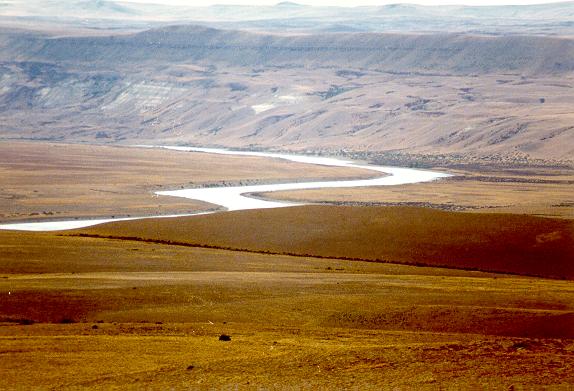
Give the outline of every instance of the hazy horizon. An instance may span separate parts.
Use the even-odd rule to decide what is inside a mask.
[[[462,5],[471,6],[490,6],[523,5],[550,4],[557,3],[568,3],[572,1],[538,0],[507,0],[502,3],[495,0],[465,0],[443,1],[427,0],[407,1],[385,0],[342,0],[338,1],[326,0],[305,0],[303,1],[285,1],[304,5],[315,6],[337,6],[342,7],[365,6],[371,6],[395,4],[413,4],[427,6]],[[279,0],[197,0],[192,2],[184,0],[120,0],[124,2],[138,3],[183,5],[196,6],[229,5],[235,5],[272,6],[284,1]]]

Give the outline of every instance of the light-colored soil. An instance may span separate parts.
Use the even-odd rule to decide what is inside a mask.
[[[0,120],[7,124],[0,131],[0,139],[24,138],[87,143],[162,144],[187,143],[247,148],[278,148],[300,152],[308,150],[371,152],[401,152],[415,154],[470,156],[496,158],[508,164],[520,163],[526,159],[565,160],[572,164],[574,135],[572,107],[574,103],[574,78],[572,74],[532,77],[515,74],[460,75],[411,73],[400,75],[384,72],[322,67],[260,67],[255,74],[253,67],[231,67],[227,65],[217,69],[187,62],[183,64],[168,63],[160,72],[157,65],[138,64],[138,73],[134,74],[131,65],[117,71],[126,75],[129,85],[118,79],[110,90],[91,87],[104,96],[106,103],[103,108],[100,100],[86,100],[81,111],[64,96],[56,104],[51,93],[31,101],[25,100],[0,114]],[[6,97],[25,87],[33,89],[36,85],[20,82],[32,77],[24,70],[17,66],[8,73]],[[57,77],[42,76],[37,83],[44,83],[42,91],[57,93],[68,90]],[[86,74],[69,72],[60,77],[73,84]],[[152,102],[153,110],[141,110]],[[101,131],[108,137],[96,138]]]
[[[266,182],[286,182],[305,179],[372,177],[373,173],[365,170],[300,164],[276,159],[181,152],[156,149],[39,143],[1,142],[0,147],[0,221],[33,220],[63,218],[116,216],[139,216],[186,213],[217,208],[217,206],[195,201],[172,197],[160,197],[153,195],[153,191],[216,184]]]

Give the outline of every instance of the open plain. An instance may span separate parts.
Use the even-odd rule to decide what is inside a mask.
[[[473,387],[499,389],[552,386],[556,389],[568,389],[574,381],[574,346],[574,288],[571,282],[482,272],[307,257],[299,257],[181,246],[159,243],[50,234],[0,232],[3,269],[0,280],[2,323],[0,329],[2,388],[172,388],[287,388],[314,389],[318,387],[375,389],[412,388],[424,389]],[[230,335],[231,341],[218,341],[220,334]]]
[[[278,159],[272,160],[253,157],[230,156],[177,152],[167,150],[90,145],[56,144],[33,142],[0,142],[0,222],[75,218],[118,217],[183,214],[219,209],[218,206],[195,201],[154,195],[154,191],[220,185],[224,186],[260,183],[268,183],[337,178],[369,178],[374,175],[366,170],[288,163]]]
[[[163,389],[294,390],[341,389],[372,390],[574,390],[574,2],[526,6],[423,6],[411,4],[347,7],[315,7],[285,1],[273,6],[178,6],[107,0],[0,1],[0,389]],[[383,173],[351,167],[329,167],[261,157],[193,153],[147,147],[168,145],[335,157],[367,164],[428,169],[436,173],[400,169],[393,172],[414,178],[409,185],[298,190],[268,192],[268,187],[253,187],[249,197],[305,203],[298,206],[264,209],[251,199],[252,210],[222,211],[238,186],[248,185],[369,179]],[[73,230],[46,232],[3,230],[10,223],[79,221],[85,219],[163,216],[215,211],[201,216],[120,221]],[[211,187],[187,193],[198,200],[166,196],[163,191]],[[423,183],[421,177],[442,179]]]
[[[502,214],[452,212],[410,207],[316,206],[244,211],[185,218],[119,222],[79,230],[48,233],[0,231],[0,337],[1,388],[211,388],[345,388],[376,389],[413,388],[421,389],[470,387],[498,389],[540,387],[569,388],[574,382],[574,295],[573,276],[574,226],[571,220]],[[214,155],[147,149],[31,144],[16,144],[22,156],[33,147],[47,151],[59,149],[63,162],[102,148],[114,168],[121,159],[125,172],[119,172],[117,186],[146,177],[149,185],[158,178],[140,174],[155,169],[176,168],[161,182],[173,186],[253,179],[256,171],[271,180],[301,171],[296,163],[246,157],[212,160]],[[80,194],[86,187],[70,185],[79,168],[62,170],[63,165],[51,164],[47,172]],[[313,166],[304,173],[313,177],[366,175],[365,171]],[[436,194],[441,185],[451,188],[465,183],[449,181],[415,185]],[[5,169],[24,187],[23,161]],[[80,203],[77,210],[99,211]],[[225,171],[205,170],[204,163]],[[57,204],[68,200],[61,191]],[[219,341],[222,334],[230,336],[232,341]]]

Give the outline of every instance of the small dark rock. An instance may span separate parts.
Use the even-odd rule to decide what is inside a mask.
[[[194,369],[194,365],[189,365],[187,368],[187,370],[191,370]]]
[[[107,132],[103,131],[100,131],[96,133],[95,138],[97,139],[106,138],[110,138],[109,134]]]
[[[223,334],[219,336],[219,341],[231,341],[231,337],[225,334]]]
[[[95,329],[93,330],[100,328],[96,325],[94,325],[93,324],[92,329]]]
[[[530,348],[529,344],[525,342],[517,342],[512,345],[512,348],[516,350],[526,350]]]

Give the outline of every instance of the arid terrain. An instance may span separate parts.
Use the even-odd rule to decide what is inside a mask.
[[[548,164],[572,164],[574,135],[572,107],[574,103],[574,38],[559,36],[487,36],[471,34],[306,34],[284,35],[220,30],[194,26],[172,26],[134,33],[114,32],[105,35],[12,29],[0,30],[0,139],[125,144],[189,144],[336,154],[368,152],[374,155],[393,152],[467,157],[475,162],[487,156],[512,164],[541,160]]]
[[[318,388],[487,388],[500,389],[549,386],[567,390],[574,382],[574,351],[573,220],[503,214],[450,212],[408,207],[375,207],[305,206],[292,208],[234,212],[186,218],[121,222],[73,231],[35,233],[0,231],[0,362],[3,369],[1,388],[166,388]],[[62,191],[51,205],[68,202],[63,191],[82,193],[93,178],[95,187],[110,183],[126,191],[140,189],[124,199],[109,195],[109,208],[143,197],[157,187],[258,179],[285,180],[301,169],[299,164],[269,159],[145,149],[26,143],[14,143],[4,151],[14,151],[2,166],[13,192],[32,189],[41,166]],[[304,172],[311,177],[366,175],[360,170],[310,166]],[[433,194],[452,191],[459,182],[449,180],[417,185]],[[107,173],[116,180],[98,182],[98,174],[120,164],[125,169]],[[78,202],[76,211],[104,211]],[[379,189],[365,195],[384,201]],[[153,199],[167,208],[170,197]],[[221,334],[230,336],[232,341],[219,341]],[[566,171],[556,178],[567,180],[570,174]],[[47,192],[51,187],[37,186],[38,191]],[[188,200],[180,200],[181,205],[196,205]],[[339,189],[335,196],[346,197]]]
[[[0,232],[3,270],[0,278],[2,324],[0,328],[2,387],[93,388],[194,388],[225,387],[281,389],[295,387],[304,389],[354,387],[363,389],[400,388],[486,388],[499,389],[552,386],[558,389],[568,389],[574,381],[574,334],[573,289],[572,282],[477,272],[332,259],[261,254],[247,252],[179,246],[133,240],[114,240],[53,234]],[[231,341],[218,341],[220,334],[230,335]]]
[[[285,1],[272,6],[176,6],[105,0],[0,0],[0,390],[26,389],[433,390],[570,390],[574,388],[574,11],[574,2],[526,6],[422,6],[411,4],[346,7],[315,7]],[[250,187],[250,211],[199,194],[242,192],[235,186],[368,179],[388,174],[368,169],[375,165],[402,167],[382,179],[412,178],[393,186],[360,182],[362,187],[330,187],[270,192],[268,187]],[[214,211],[206,215],[117,221],[69,231],[17,232],[9,223],[83,223],[84,219],[162,216]],[[169,150],[157,146],[232,148],[260,156],[228,155]],[[354,160],[360,167],[309,164],[310,157]],[[306,164],[261,155],[268,152],[308,154]],[[302,203],[296,206],[264,209],[262,199]],[[186,189],[196,200],[155,193]]]
[[[156,149],[21,142],[13,143],[0,143],[0,222],[74,218],[115,217],[184,214],[218,209],[217,205],[171,197],[157,197],[154,191],[187,187],[283,182],[335,178],[372,178],[372,173],[364,170],[289,163],[282,161],[254,157],[222,156],[207,154],[192,154]]]

